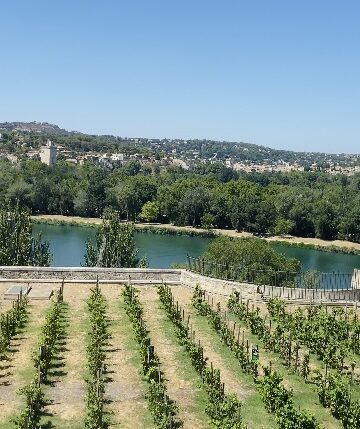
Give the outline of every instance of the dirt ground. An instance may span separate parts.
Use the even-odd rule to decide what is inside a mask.
[[[12,340],[10,352],[5,360],[0,361],[0,422],[8,419],[17,412],[22,403],[22,399],[18,393],[19,389],[26,384],[32,379],[33,375],[32,355],[36,347],[40,330],[44,320],[49,301],[36,301],[28,303],[28,316],[26,325],[16,337]],[[2,313],[8,310],[12,307],[12,301],[3,299],[4,293],[11,285],[11,283],[0,283],[0,312]]]
[[[86,339],[86,312],[85,303],[90,291],[90,287],[77,284],[73,284],[64,286],[64,301],[68,307],[66,313],[64,348],[62,355],[61,367],[53,374],[51,387],[45,389],[46,396],[50,402],[46,409],[49,414],[63,422],[64,426],[75,420],[81,420],[84,416],[85,402],[85,391],[86,385],[84,379],[84,372],[86,357],[84,347]]]
[[[191,304],[191,300],[193,293],[192,289],[173,287],[172,292],[176,301],[178,301],[180,306],[185,309],[185,318],[190,314],[190,324],[195,332],[195,338],[200,340],[201,344],[204,348],[204,353],[213,364],[214,368],[221,368],[221,378],[225,384],[227,393],[235,393],[241,401],[243,400],[252,392],[248,389],[244,389],[244,387],[234,375],[231,371],[227,370],[220,353],[215,349],[214,345],[206,335],[202,335],[201,331],[197,330],[198,326],[195,322],[193,316],[193,310]]]
[[[65,337],[56,367],[50,374],[50,383],[43,388],[48,404],[46,408],[46,423],[52,427],[67,428],[80,427],[84,419],[86,391],[86,346],[88,326],[86,308],[86,300],[93,285],[75,284],[66,284],[64,290],[64,300],[66,304],[65,327]],[[110,427],[119,427],[121,422],[121,428],[147,427],[152,428],[150,416],[143,417],[147,412],[143,384],[137,368],[132,361],[137,349],[129,350],[127,346],[131,330],[129,326],[123,330],[123,320],[127,315],[119,311],[120,294],[121,290],[120,286],[103,284],[101,288],[109,303],[108,316],[111,322],[112,336],[108,348],[106,395],[106,409],[111,422]],[[18,390],[32,380],[34,373],[31,357],[39,341],[41,329],[50,301],[29,301],[29,316],[28,321],[22,332],[13,339],[7,361],[0,362],[0,427],[21,410],[22,402]],[[12,302],[3,299],[4,292],[11,286],[11,282],[1,282],[0,287],[0,307],[2,313],[12,307]],[[44,288],[50,285],[43,284],[32,284],[33,288]]]
[[[186,374],[189,369],[182,365],[177,356],[181,352],[181,348],[177,343],[175,339],[170,337],[164,333],[164,323],[166,323],[166,314],[160,310],[159,300],[156,287],[149,286],[140,289],[140,298],[144,307],[144,317],[151,341],[161,362],[161,367],[166,377],[169,397],[176,402],[179,409],[178,416],[184,422],[183,429],[188,429],[197,428],[201,429],[207,427],[207,418],[204,412],[200,412],[196,405],[196,398],[199,394],[199,380],[197,376],[189,380]]]
[[[102,283],[101,289],[108,303],[107,315],[109,320],[111,337],[106,349],[106,361],[105,408],[111,427],[155,429],[147,406],[146,393],[146,384],[140,373],[141,363],[131,324],[125,311],[121,294],[123,286]],[[86,304],[92,285],[80,284],[65,284],[64,293],[65,310],[64,314],[65,337],[54,369],[50,375],[50,384],[43,387],[48,403],[46,410],[46,424],[63,429],[83,428],[86,398],[86,348],[89,325]],[[169,398],[176,401],[179,410],[178,415],[183,422],[183,429],[208,428],[208,420],[204,410],[204,396],[196,372],[191,375],[190,364],[182,348],[177,342],[170,323],[160,305],[156,287],[152,286],[137,287],[144,310],[144,316],[151,340],[160,359],[162,370],[167,381]],[[22,399],[17,393],[20,388],[30,382],[34,374],[32,355],[36,350],[45,316],[50,304],[49,300],[39,301],[30,300],[28,307],[28,320],[23,330],[13,339],[10,352],[6,360],[0,361],[0,427],[9,427],[5,424],[23,407]],[[191,324],[204,348],[204,353],[215,368],[220,368],[226,393],[235,393],[243,403],[244,414],[248,413],[248,421],[252,421],[251,415],[256,411],[257,428],[274,428],[273,416],[268,415],[263,408],[252,380],[243,375],[235,360],[233,365],[224,355],[221,343],[195,314],[191,305],[192,289],[187,287],[172,287],[174,297],[191,318]],[[12,303],[2,297],[12,282],[0,282],[0,313],[11,308]],[[220,301],[224,310],[226,309],[225,297],[213,294],[208,297],[216,303]],[[248,329],[243,327],[245,338],[255,342]],[[264,352],[261,357],[261,363],[268,364],[270,357]],[[31,285],[39,290],[50,286],[42,283]],[[296,389],[291,380],[286,386]],[[326,427],[337,428],[329,421]],[[262,313],[267,310],[262,304]]]
[[[111,285],[101,285],[101,289],[108,302],[109,307],[107,313],[110,320],[111,338],[107,350],[107,373],[108,381],[105,388],[106,397],[109,402],[108,409],[111,414],[110,427],[118,427],[131,429],[137,427],[153,427],[150,414],[147,408],[147,402],[145,398],[144,382],[141,377],[140,372],[140,360],[138,359],[137,346],[133,338],[131,325],[123,307],[121,295],[122,287]]]

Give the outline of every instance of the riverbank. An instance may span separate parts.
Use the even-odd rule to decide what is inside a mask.
[[[198,236],[210,238],[214,237],[218,235],[217,230],[210,230],[199,228],[188,227],[186,226],[182,227],[169,224],[159,224],[138,223],[134,224],[137,231],[142,232],[149,232],[162,234],[177,235]],[[67,225],[89,227],[97,226],[101,224],[101,219],[97,218],[89,218],[73,216],[53,215],[38,215],[36,216],[32,216],[32,220],[36,223],[42,224],[41,223],[53,225]]]
[[[264,237],[264,239],[273,243],[297,247],[306,248],[332,252],[338,252],[352,254],[360,254],[360,244],[342,240],[327,241],[316,238],[306,238],[290,236],[283,237],[281,236]],[[216,229],[208,230],[200,228],[195,228],[187,226],[178,226],[167,224],[156,224],[136,223],[135,226],[137,230],[145,232],[149,231],[157,233],[165,234],[188,235],[193,236],[214,237],[223,235],[235,238],[248,237],[252,237],[253,234],[245,232],[237,232],[233,230]],[[94,226],[101,224],[101,219],[97,218],[88,218],[72,216],[52,215],[39,215],[31,217],[35,223],[55,224],[59,225]]]

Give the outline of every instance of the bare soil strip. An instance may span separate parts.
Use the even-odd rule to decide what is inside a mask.
[[[200,317],[196,317],[191,304],[192,290],[185,288],[173,287],[172,290],[174,297],[185,311],[185,315],[191,315],[190,322],[196,333],[196,339],[200,340],[201,344],[204,348],[204,354],[209,358],[209,362],[213,363],[214,367],[221,369],[221,376],[222,380],[225,384],[225,393],[235,393],[239,399],[243,404],[242,413],[244,420],[248,423],[250,428],[264,429],[268,429],[277,427],[274,416],[266,412],[262,402],[260,396],[255,387],[251,377],[243,373],[238,364],[235,357],[232,357],[231,352],[228,352],[226,347],[222,345],[216,334],[211,332],[206,326],[207,320],[201,321]],[[230,355],[229,359],[224,359],[224,354]]]
[[[122,288],[114,285],[101,285],[101,289],[109,304],[108,312],[108,316],[111,322],[110,330],[112,335],[107,352],[107,371],[108,381],[105,385],[105,392],[106,398],[109,402],[107,407],[110,412],[110,427],[118,427],[132,429],[139,428],[144,428],[153,429],[154,427],[150,413],[147,408],[147,403],[145,396],[144,382],[141,378],[139,371],[141,367],[140,359],[138,357],[137,346],[133,338],[132,327],[123,307],[121,294]]]
[[[166,333],[164,327],[166,320],[166,316],[161,309],[156,287],[152,286],[138,288],[141,292],[140,298],[144,307],[144,315],[147,327],[150,332],[151,340],[160,359],[161,363],[161,367],[164,372],[167,382],[168,392],[170,399],[175,400],[179,408],[178,415],[183,422],[183,429],[191,429],[195,428],[200,429],[208,427],[208,418],[205,413],[205,409],[200,410],[198,405],[201,390],[199,386],[199,381],[196,376],[191,380],[187,379],[188,368],[181,364],[176,356],[181,352],[181,348],[177,343],[175,339],[171,339]]]
[[[32,355],[35,350],[38,340],[41,328],[49,305],[49,301],[38,301],[28,304],[28,320],[25,328],[13,340],[11,346],[11,350],[7,360],[0,362],[0,428],[2,423],[6,423],[18,412],[22,404],[22,399],[18,393],[19,389],[27,384],[31,381],[34,374],[34,369],[32,359]]]

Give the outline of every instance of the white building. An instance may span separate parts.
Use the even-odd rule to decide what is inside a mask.
[[[114,161],[122,161],[120,162],[124,161],[125,158],[123,153],[119,153],[115,154],[112,154],[111,156],[111,160]]]
[[[57,155],[57,148],[50,139],[49,141],[48,139],[46,146],[41,147],[40,156],[41,162],[42,162],[50,166],[55,164],[56,163]]]

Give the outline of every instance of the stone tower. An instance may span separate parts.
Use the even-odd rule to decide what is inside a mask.
[[[50,139],[49,141],[48,139],[46,146],[41,147],[40,156],[41,162],[42,162],[50,166],[50,165],[54,165],[56,163],[57,153],[57,148]]]

